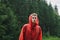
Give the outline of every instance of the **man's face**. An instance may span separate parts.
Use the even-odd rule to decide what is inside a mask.
[[[32,16],[32,22],[35,23],[36,23],[36,17],[38,16]]]

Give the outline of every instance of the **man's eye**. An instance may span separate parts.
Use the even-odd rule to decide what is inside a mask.
[[[35,18],[36,20],[36,17]]]
[[[34,20],[34,17],[33,18]]]

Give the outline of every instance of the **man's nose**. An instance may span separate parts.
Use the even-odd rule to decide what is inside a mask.
[[[35,20],[34,21],[35,23]]]

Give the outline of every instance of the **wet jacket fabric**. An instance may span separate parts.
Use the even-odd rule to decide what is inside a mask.
[[[42,40],[42,30],[40,26],[39,25],[39,21],[37,16],[36,23],[37,24],[33,25],[32,20],[32,16],[30,14],[29,19],[29,23],[28,23],[24,25],[23,26],[19,36],[19,40]]]

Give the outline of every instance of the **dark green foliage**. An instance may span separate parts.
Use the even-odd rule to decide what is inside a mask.
[[[0,2],[0,40],[15,40],[13,39],[17,40],[19,32],[18,34],[18,32],[19,28],[18,30],[18,24],[17,17],[18,16],[14,15],[14,11],[12,11],[10,7],[6,7],[6,4],[1,3],[3,4],[1,4]]]

